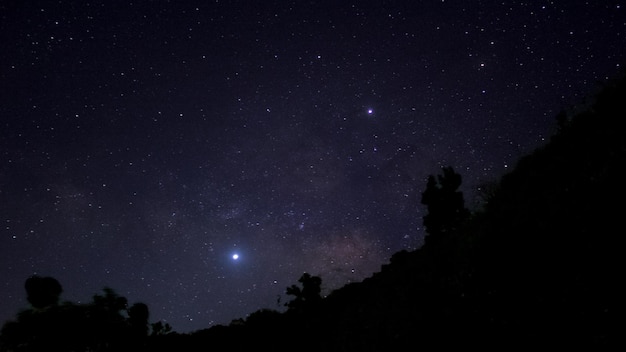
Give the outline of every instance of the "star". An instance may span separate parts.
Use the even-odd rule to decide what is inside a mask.
[[[236,253],[235,252],[232,256],[232,259],[236,261],[239,259],[239,255]]]

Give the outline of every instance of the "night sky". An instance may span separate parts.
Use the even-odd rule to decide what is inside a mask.
[[[182,333],[230,322],[262,308],[283,309],[286,287],[295,284],[304,271],[322,277],[325,292],[372,275],[397,251],[417,249],[423,242],[421,194],[429,174],[438,174],[448,164],[463,176],[466,205],[474,207],[478,187],[512,169],[520,157],[546,142],[555,130],[555,115],[563,108],[584,107],[584,98],[597,91],[600,83],[616,76],[626,59],[626,5],[617,1],[436,1],[135,1],[2,1],[0,12],[0,323],[13,318],[20,309],[28,308],[23,282],[32,274],[56,277],[64,287],[63,299],[86,303],[106,285],[133,302],[148,303],[152,321],[164,320]]]

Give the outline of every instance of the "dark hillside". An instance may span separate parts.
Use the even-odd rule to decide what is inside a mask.
[[[243,348],[252,347],[272,336],[272,347],[309,350],[384,350],[409,345],[416,347],[517,347],[574,346],[607,347],[615,343],[618,337],[617,316],[618,298],[622,297],[619,246],[626,193],[624,186],[626,159],[625,131],[622,126],[626,115],[626,81],[622,80],[603,90],[590,110],[572,117],[559,116],[559,130],[548,144],[520,160],[515,169],[503,178],[482,212],[475,215],[456,231],[431,239],[419,251],[395,253],[390,263],[369,279],[342,287],[311,309],[274,316],[264,324],[247,322],[229,328],[242,334]],[[214,334],[207,333],[207,344],[220,341]]]

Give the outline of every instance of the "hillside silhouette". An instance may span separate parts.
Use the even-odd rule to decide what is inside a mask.
[[[398,252],[376,273],[361,282],[348,284],[323,298],[319,294],[323,278],[304,274],[298,283],[286,289],[292,297],[285,312],[259,310],[226,326],[220,325],[187,334],[178,334],[158,324],[146,325],[147,310],[135,312],[141,322],[133,325],[130,317],[122,324],[124,333],[137,337],[132,350],[158,351],[255,350],[288,351],[388,351],[405,347],[433,349],[482,347],[503,349],[528,348],[613,348],[621,342],[621,326],[616,322],[622,317],[617,307],[623,296],[620,251],[626,195],[626,137],[622,119],[626,119],[626,79],[620,79],[606,86],[585,111],[574,114],[563,112],[556,117],[558,130],[545,145],[519,160],[515,168],[485,190],[483,208],[470,214],[457,190],[462,178],[451,168],[442,168],[443,175],[431,176],[421,196],[430,213],[424,219],[428,233],[424,246],[417,250]],[[28,351],[18,340],[29,336],[17,336],[23,316],[16,321],[6,323],[2,331],[2,351]],[[57,306],[60,288],[48,282],[41,296],[34,295],[34,310],[51,309],[44,306]],[[97,350],[114,350],[101,341]]]
[[[340,351],[384,351],[411,346],[415,348],[454,348],[481,347],[506,349],[515,348],[577,347],[606,348],[616,346],[621,334],[618,327],[618,300],[622,297],[619,246],[626,193],[624,186],[626,158],[626,137],[622,119],[626,119],[626,80],[622,79],[606,86],[587,110],[574,115],[563,112],[556,117],[558,130],[545,145],[519,160],[514,169],[486,191],[484,209],[468,215],[456,190],[461,178],[451,169],[442,169],[443,174],[430,177],[422,198],[422,203],[438,204],[430,199],[429,188],[437,190],[447,205],[430,207],[425,222],[429,231],[425,245],[416,251],[396,253],[380,271],[362,282],[349,284],[335,291],[308,309],[289,310],[283,314],[271,311],[260,311],[227,327],[216,327],[190,335],[197,342],[206,341],[207,345],[237,350],[264,347],[275,350]],[[440,208],[442,216],[431,213]],[[450,190],[446,193],[446,174]]]

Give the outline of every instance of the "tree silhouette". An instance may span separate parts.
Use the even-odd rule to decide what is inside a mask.
[[[429,175],[426,188],[422,195],[421,203],[427,206],[428,214],[423,217],[423,223],[429,235],[439,235],[448,233],[458,227],[462,221],[468,217],[469,211],[465,208],[463,194],[458,189],[462,183],[462,179],[461,175],[455,172],[452,167],[442,167],[443,175]]]
[[[25,287],[27,294],[27,300],[34,308],[39,309],[58,304],[59,298],[62,291],[62,287],[58,281],[51,277],[40,277],[36,275],[33,275],[26,280]]]
[[[321,300],[321,285],[322,279],[317,276],[312,276],[305,272],[298,281],[302,284],[302,289],[296,285],[289,286],[286,290],[286,294],[296,297],[291,301],[286,303],[286,306],[290,309],[298,310],[313,306]]]

